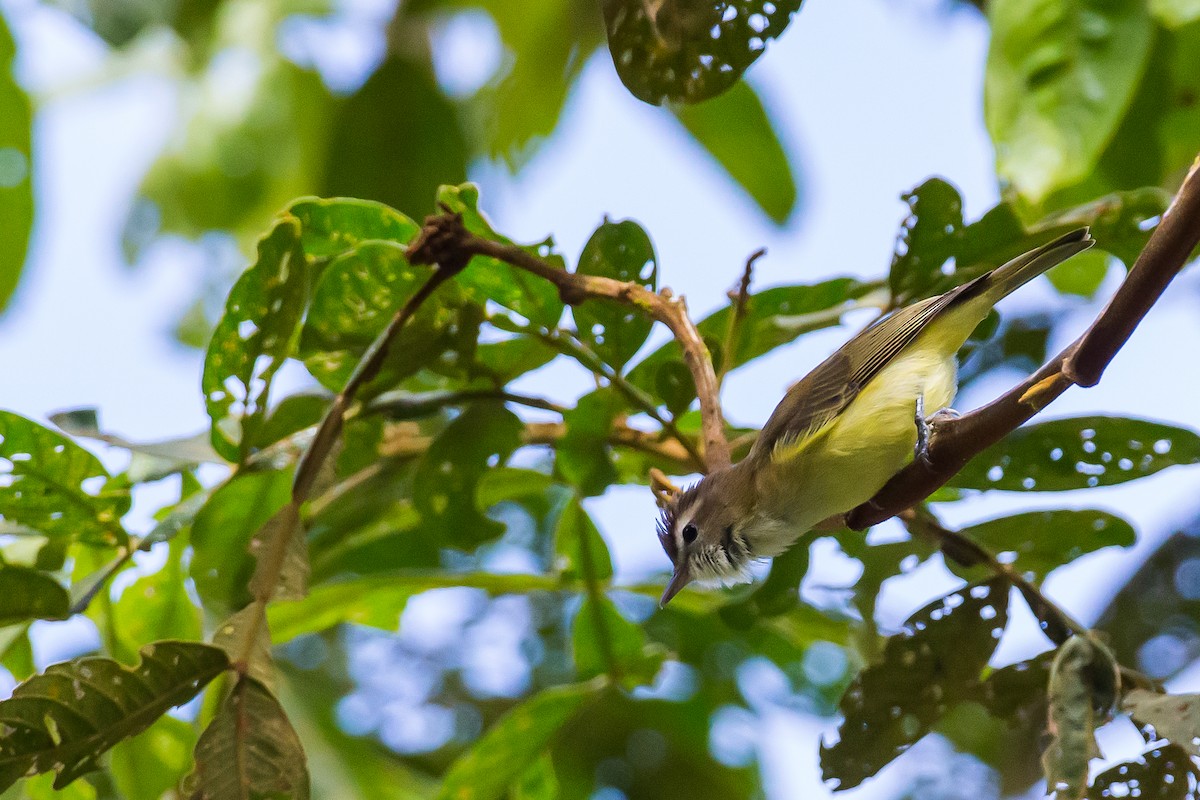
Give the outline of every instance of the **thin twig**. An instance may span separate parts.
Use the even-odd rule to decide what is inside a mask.
[[[654,293],[633,282],[624,282],[605,277],[571,273],[557,267],[522,248],[485,239],[467,231],[457,215],[447,213],[426,219],[423,236],[443,250],[461,258],[480,255],[497,259],[554,283],[564,303],[575,305],[592,298],[612,300],[640,308],[667,326],[681,346],[685,363],[692,374],[700,404],[704,445],[704,462],[709,472],[725,468],[732,462],[719,400],[719,389],[710,354],[693,322],[688,315],[683,297],[674,297],[668,288]],[[410,250],[411,259],[418,248]]]
[[[747,312],[747,308],[750,297],[749,291],[755,262],[766,254],[766,248],[760,248],[748,257],[738,286],[728,292],[727,296],[731,303],[731,311],[724,341],[722,346],[721,363],[716,375],[718,387],[722,384],[725,376],[732,366],[742,324]]]
[[[887,483],[871,500],[847,513],[846,525],[858,531],[883,521],[920,502],[958,473],[970,460],[1038,413],[1072,385],[1093,386],[1101,373],[1200,242],[1200,171],[1194,167],[1184,182],[1170,210],[1164,216],[1126,278],[1104,310],[1082,336],[1026,380],[992,402],[963,416],[933,423],[925,457],[916,459]]]

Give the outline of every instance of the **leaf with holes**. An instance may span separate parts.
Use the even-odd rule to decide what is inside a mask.
[[[8,700],[0,702],[0,728],[6,732],[0,743],[0,792],[10,786],[21,776],[56,770],[55,788],[60,788],[86,773],[98,768],[98,758],[118,742],[144,730],[169,709],[187,702],[214,678],[228,668],[228,659],[220,649],[194,642],[167,641],[150,644],[140,650],[141,663],[129,668],[105,658],[85,658],[48,667],[45,672],[19,685]]]
[[[767,43],[782,33],[801,4],[800,0],[738,0],[703,3],[675,0],[647,3],[637,0],[605,0],[603,7],[610,52],[619,77],[632,94],[645,102],[657,105],[667,102],[695,103],[726,91],[764,51]]]
[[[797,207],[797,186],[792,163],[760,97],[749,83],[741,81],[721,95],[701,104],[672,107],[672,112],[692,136],[773,221],[781,225],[785,223]]]
[[[417,467],[413,482],[413,500],[425,524],[437,531],[445,544],[467,549],[497,537],[503,532],[505,526],[484,516],[477,508],[475,497],[476,486],[488,469],[502,464],[520,444],[524,424],[512,413],[499,403],[476,403],[460,414],[432,443]]]
[[[992,716],[1004,721],[1010,727],[1028,731],[1031,738],[1040,735],[1045,728],[1046,714],[1046,698],[1052,661],[1047,653],[1033,659],[1009,665],[991,672],[972,692],[972,698],[981,704]]]
[[[1193,431],[1157,422],[1123,417],[1090,416],[1054,420],[1019,429],[975,458],[949,482],[959,488],[1019,491],[1064,491],[1118,484],[1153,474],[1170,466],[1200,463],[1200,437]]]
[[[906,622],[900,634],[888,638],[881,662],[863,670],[843,695],[840,707],[844,716],[838,743],[820,748],[823,778],[837,781],[837,790],[851,789],[880,770],[927,733],[950,706],[969,698],[1008,621],[1009,583],[999,578],[959,590],[926,606]]]
[[[335,392],[342,388],[367,350],[401,308],[433,274],[429,268],[410,265],[400,244],[371,240],[334,259],[324,270],[313,293],[312,305],[301,334],[298,355],[321,384]],[[454,359],[463,298],[457,286],[448,282],[417,310],[389,349],[379,376],[371,384],[386,388],[426,366],[439,357]]]
[[[1114,800],[1118,798],[1137,798],[1141,800],[1197,800],[1200,794],[1197,790],[1195,767],[1184,750],[1173,744],[1169,744],[1150,749],[1134,760],[1111,767],[1095,777],[1087,796],[1091,800]]]
[[[997,171],[1023,197],[1037,205],[1056,189],[1072,185],[1088,176],[1123,119],[1147,62],[1153,37],[1153,23],[1145,0],[997,0],[987,6],[992,32],[985,81],[985,119],[997,151]]]
[[[301,243],[306,254],[311,258],[332,258],[350,251],[367,241],[378,240],[406,244],[419,232],[419,226],[405,215],[382,203],[351,198],[301,198],[288,207],[288,212],[301,222]]]
[[[184,782],[190,800],[264,800],[269,797],[284,800],[306,800],[309,796],[309,778],[303,746],[278,701],[262,684],[251,678],[241,678],[235,685],[213,720],[201,735],[195,750],[195,769]]]
[[[838,326],[843,314],[854,306],[856,301],[865,300],[864,305],[877,305],[866,297],[876,288],[849,278],[839,278],[812,285],[783,286],[764,290],[750,296],[728,368],[733,369],[813,331]],[[677,342],[673,340],[642,359],[629,373],[628,378],[635,385],[651,393],[659,392],[659,372],[667,363],[682,362],[682,353]],[[731,306],[725,306],[698,323],[697,329],[705,341],[723,342],[730,326]],[[668,379],[672,401],[678,406],[683,397],[675,394],[682,377],[681,373]]]
[[[642,227],[631,219],[614,223],[605,221],[591,236],[583,250],[576,270],[578,274],[605,277],[624,282],[634,283],[651,292],[657,290],[657,262],[652,242]],[[654,321],[642,310],[626,304],[604,299],[589,299],[571,309],[581,339],[607,363],[619,370],[629,361],[646,340]]]
[[[1138,725],[1152,728],[1156,738],[1169,740],[1194,756],[1200,757],[1200,694],[1165,695],[1141,689],[1132,689],[1122,699],[1122,710],[1128,713]]]
[[[5,20],[0,16],[0,240],[5,244],[0,250],[0,312],[4,309],[16,288],[23,268],[34,215],[34,200],[32,176],[32,112],[29,98],[16,81],[12,69],[16,46]]]
[[[531,322],[548,327],[557,326],[564,306],[554,285],[550,282],[491,257],[474,256],[466,270],[456,275],[455,280],[472,299],[481,304],[490,300],[521,315]],[[504,244],[513,244],[510,240],[497,233],[479,210],[479,189],[474,184],[467,183],[457,186],[443,186],[438,189],[437,203],[463,216],[463,224],[468,231],[484,238]],[[561,256],[552,253],[552,241],[522,248],[560,267],[564,266]]]
[[[495,800],[503,796],[508,786],[536,761],[564,724],[599,694],[605,683],[598,679],[586,683],[565,685],[543,690],[514,708],[493,725],[475,745],[455,761],[447,771],[438,796],[439,800]]]
[[[612,578],[613,568],[608,548],[598,529],[579,501],[575,496],[563,509],[555,527],[554,540],[557,568],[565,578],[583,580],[588,576],[604,583]]]
[[[257,432],[265,419],[269,389],[273,376],[291,354],[296,330],[303,316],[309,290],[309,269],[301,243],[301,225],[295,217],[285,215],[279,219],[272,231],[259,240],[257,262],[244,272],[229,293],[223,315],[211,337],[204,362],[202,384],[207,410],[212,422],[211,440],[214,447],[223,458],[235,462],[243,461],[257,444]]]
[[[1096,650],[1088,637],[1074,636],[1059,648],[1050,672],[1048,695],[1049,699],[1048,726],[1052,739],[1043,756],[1043,764],[1048,788],[1063,798],[1082,798],[1087,788],[1088,766],[1091,758],[1100,756],[1094,737],[1094,730],[1097,724],[1090,675]]]
[[[70,599],[67,591],[52,577],[38,570],[26,567],[0,564],[0,628],[36,619],[61,620],[69,616]]]
[[[667,651],[660,645],[648,645],[645,633],[640,626],[624,617],[610,599],[601,594],[585,597],[572,626],[573,652],[578,679],[585,680],[606,673],[628,689],[653,682],[662,664]]]
[[[114,546],[124,543],[128,536],[119,522],[131,505],[128,485],[112,479],[98,458],[67,437],[12,412],[0,411],[0,520],[54,539],[77,540],[94,545]]]
[[[909,205],[910,213],[903,223],[893,256],[888,279],[889,287],[896,305],[905,305],[926,295],[930,288],[941,282],[943,265],[955,255],[964,227],[961,196],[956,188],[940,178],[932,178],[901,197]]]
[[[1023,513],[986,521],[961,530],[962,535],[996,554],[1035,583],[1041,582],[1050,572],[1088,553],[1110,546],[1129,547],[1136,542],[1136,534],[1130,523],[1120,517],[1103,511],[1059,509]]]

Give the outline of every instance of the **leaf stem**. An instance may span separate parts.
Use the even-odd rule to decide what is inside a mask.
[[[753,267],[757,260],[766,255],[766,248],[760,248],[748,257],[738,286],[726,293],[732,305],[728,324],[722,348],[720,367],[716,374],[717,386],[721,387],[726,374],[733,365],[735,353],[750,297],[749,291],[753,273]]]

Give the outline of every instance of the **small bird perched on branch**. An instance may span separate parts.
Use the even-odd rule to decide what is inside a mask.
[[[1032,279],[1094,244],[1086,227],[1064,235],[942,295],[931,297],[889,314],[860,332],[789,390],[767,421],[748,456],[736,465],[710,474],[666,503],[659,524],[658,537],[675,570],[661,599],[663,606],[692,580],[729,584],[745,581],[752,561],[779,555],[818,523],[844,513],[869,500],[914,457],[921,458],[927,443],[928,423],[954,413],[947,408],[957,392],[956,353],[997,302]],[[938,410],[927,419],[925,409]]]

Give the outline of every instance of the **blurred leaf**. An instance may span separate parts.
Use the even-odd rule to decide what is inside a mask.
[[[1050,572],[1088,553],[1110,546],[1130,547],[1136,542],[1136,534],[1132,526],[1122,518],[1104,511],[1059,509],[1038,511],[1012,515],[982,522],[961,530],[962,535],[1002,558],[1010,553],[1012,567],[1035,583],[1040,583]],[[948,561],[948,566],[958,573],[962,570]]]
[[[440,184],[465,180],[468,149],[453,104],[439,90],[429,65],[419,65],[394,55],[385,59],[358,91],[339,106],[330,123],[331,131],[322,193],[379,200],[417,218],[432,210],[432,200]]]
[[[729,89],[764,51],[767,43],[782,33],[801,4],[800,0],[782,0],[778,3],[759,0],[737,0],[703,3],[669,0],[651,5],[635,0],[606,0],[603,5],[610,52],[619,77],[633,96],[657,106],[665,101],[693,103],[715,96]]]
[[[30,101],[11,73],[16,47],[3,15],[0,15],[0,241],[3,245],[0,249],[0,313],[4,310],[16,289],[25,262],[30,232],[33,224],[34,204],[32,181],[32,147],[31,136],[32,114]]]
[[[906,622],[900,634],[887,639],[882,662],[867,668],[855,679],[842,698],[841,709],[844,716],[838,743],[820,748],[822,770],[825,781],[836,780],[838,791],[852,788],[871,777],[928,732],[949,707],[970,696],[970,691],[989,659],[1008,620],[1008,582],[998,578],[959,590],[926,606]]]
[[[1150,0],[1150,9],[1156,20],[1171,28],[1178,28],[1193,22],[1200,20],[1200,3],[1196,0]]]
[[[212,422],[212,444],[221,456],[232,462],[243,462],[258,443],[258,432],[266,417],[268,393],[273,376],[292,353],[295,334],[303,316],[309,291],[309,272],[301,245],[299,221],[289,215],[280,218],[270,233],[259,240],[257,262],[243,273],[229,293],[224,313],[213,334],[206,353],[202,381],[207,410]]]
[[[0,628],[35,619],[61,620],[68,618],[70,602],[68,592],[54,578],[40,571],[26,567],[0,564]]]
[[[957,188],[935,176],[901,197],[909,205],[910,213],[903,223],[891,264],[888,281],[894,304],[904,305],[923,296],[927,288],[941,280],[943,265],[955,255],[963,230],[962,201]]]
[[[1053,737],[1043,757],[1047,786],[1058,797],[1075,799],[1083,797],[1087,789],[1089,759],[1100,756],[1093,734],[1097,723],[1093,706],[1092,689],[1088,675],[1093,662],[1094,648],[1086,637],[1074,636],[1060,647],[1050,672],[1049,691],[1049,731]]]
[[[467,368],[468,378],[485,377],[497,387],[501,387],[521,376],[550,362],[560,354],[557,350],[540,340],[526,337],[518,337],[497,342],[480,343],[475,349],[473,361]]]
[[[27,678],[36,672],[31,645],[28,634],[29,625],[12,625],[0,629],[0,665],[9,671],[13,678],[19,681]]]
[[[170,2],[159,2],[155,0],[52,0],[49,4],[60,7],[92,30],[107,44],[120,48],[130,45],[144,32],[159,26],[170,26],[199,49],[204,39],[202,35],[212,23],[212,17],[220,4],[219,0],[174,0]]]
[[[217,489],[195,517],[190,538],[193,551],[190,567],[190,574],[206,610],[219,617],[226,616],[249,603],[250,595],[247,586],[254,570],[254,563],[248,551],[251,538],[272,516],[290,500],[292,479],[290,471],[238,473],[230,481]]]
[[[782,554],[772,559],[770,573],[745,599],[725,605],[720,610],[721,619],[735,629],[746,628],[757,619],[784,614],[798,607],[800,603],[799,586],[809,569],[811,541],[817,537],[811,532],[803,536]]]
[[[1053,653],[1047,653],[1030,660],[1016,663],[993,671],[979,685],[976,698],[991,715],[1005,722],[1010,726],[1028,731],[1032,738],[1044,731],[1046,718],[1046,701]]]
[[[520,437],[524,427],[519,418],[501,404],[480,402],[470,405],[434,440],[417,467],[413,484],[413,501],[425,524],[434,528],[447,545],[468,549],[498,536],[505,530],[503,525],[485,517],[477,509],[475,494],[477,483],[489,469],[504,463],[521,442]]]
[[[258,442],[264,447],[280,442],[308,428],[318,425],[331,404],[331,397],[325,394],[298,393],[287,396],[271,409],[258,433]]]
[[[557,800],[560,796],[560,787],[555,772],[552,758],[548,755],[543,755],[522,774],[513,785],[511,792],[512,800]]]
[[[1128,108],[1150,52],[1153,27],[1146,4],[1137,0],[1102,2],[1095,0],[994,0],[987,9],[993,30],[985,84],[985,118],[997,150],[997,172],[1031,203],[1039,204],[1055,189],[1081,180],[1093,169]]]
[[[1181,747],[1171,744],[1150,749],[1134,760],[1111,767],[1095,777],[1087,797],[1093,800],[1135,797],[1141,800],[1195,800],[1197,793],[1195,786],[1195,767]]]
[[[604,683],[598,679],[586,683],[563,685],[543,690],[511,710],[488,730],[474,746],[454,762],[447,771],[438,797],[442,800],[494,800],[503,796],[509,785],[537,760],[543,751],[554,739],[562,726],[586,704],[598,695]]]
[[[282,600],[303,598],[307,593],[310,568],[305,536],[300,523],[299,501],[294,500],[285,504],[256,531],[249,545],[250,553],[254,556],[256,564],[249,588],[254,597],[269,597]],[[274,551],[277,547],[282,549],[281,562],[276,570]]]
[[[1021,428],[975,458],[949,482],[959,488],[1017,491],[1062,491],[1118,484],[1149,475],[1173,465],[1200,463],[1200,436],[1190,430],[1145,420],[1119,417],[1091,416],[1053,420]]]
[[[409,599],[425,591],[450,587],[478,588],[494,595],[540,591],[553,591],[561,587],[560,581],[543,575],[476,573],[453,573],[440,570],[410,570],[401,572],[390,572],[315,585],[305,600],[272,603],[268,609],[269,624],[275,643],[282,643],[304,634],[320,632],[346,622],[395,632],[398,628],[400,617]]]
[[[625,408],[624,399],[611,387],[604,387],[583,396],[574,408],[563,415],[566,433],[555,448],[555,462],[557,470],[565,480],[586,496],[602,495],[608,487],[619,480],[608,442],[608,437],[615,419]]]
[[[572,636],[574,659],[578,679],[583,680],[606,674],[628,689],[653,682],[663,661],[666,649],[660,647],[647,647],[645,634],[639,626],[623,617],[613,603],[602,594],[585,596],[573,623]]]
[[[398,310],[420,289],[431,273],[430,268],[410,266],[400,245],[382,241],[369,241],[335,259],[326,267],[314,291],[312,306],[302,330],[299,353],[311,373],[327,388],[336,391],[342,388],[368,347],[382,333]],[[443,285],[429,301],[422,304],[400,333],[396,345],[389,348],[380,376],[372,381],[374,387],[388,388],[422,368],[455,346],[454,332],[463,300],[455,285]]]
[[[6,793],[0,795],[5,800],[97,800],[98,796],[96,788],[91,784],[85,781],[78,780],[59,790],[54,788],[55,776],[51,773],[24,779]]]
[[[97,768],[99,757],[118,742],[143,731],[169,709],[187,702],[229,665],[224,652],[197,642],[164,641],[151,644],[141,649],[141,664],[128,669],[109,659],[85,658],[48,667],[45,672],[17,686],[11,698],[0,703],[0,721],[7,732],[0,747],[0,791],[25,774],[57,771],[56,789]]]
[[[590,237],[580,257],[576,271],[580,275],[599,276],[636,284],[651,292],[657,291],[657,260],[651,239],[636,221],[624,220],[614,223],[606,220]],[[581,339],[608,364],[620,371],[642,346],[654,324],[653,319],[642,310],[623,303],[602,299],[589,299],[571,309]]]
[[[275,689],[275,666],[271,654],[272,638],[262,604],[252,603],[233,614],[219,625],[213,633],[212,644],[224,650],[232,663],[245,662],[247,675],[272,693]]]
[[[181,776],[185,774],[191,763],[197,736],[193,724],[167,715],[161,717],[146,730],[129,740],[120,742],[113,748],[108,768],[122,800],[160,800],[174,790]]]
[[[104,431],[99,426],[98,410],[94,408],[78,408],[49,415],[50,421],[71,436],[91,438],[129,451],[134,455],[126,474],[132,483],[151,482],[188,469],[200,463],[224,463],[211,446],[208,434],[203,432],[195,435],[153,442],[138,443]]]
[[[554,534],[556,559],[556,566],[565,579],[588,580],[609,581],[613,574],[612,562],[607,546],[599,531],[581,504],[578,497],[574,497],[563,509],[557,523]]]
[[[1154,730],[1154,739],[1166,739],[1177,745],[1192,756],[1200,756],[1200,694],[1163,694],[1135,688],[1125,694],[1121,704],[1122,710],[1130,714],[1136,724],[1143,727],[1148,726]]]
[[[847,278],[838,278],[816,284],[776,287],[753,294],[748,301],[736,350],[731,355],[730,369],[741,366],[758,357],[809,332],[837,326],[843,313],[851,309],[853,301],[864,299],[875,287]],[[664,364],[683,360],[678,342],[672,340],[640,361],[629,373],[628,378],[635,385],[649,392],[657,392],[658,373]],[[731,307],[725,306],[699,322],[697,328],[705,340],[722,341],[728,329]],[[673,398],[677,405],[681,398]]]
[[[548,281],[493,258],[475,255],[467,269],[457,275],[455,281],[464,289],[468,296],[480,303],[490,300],[521,315],[532,323],[546,327],[554,327],[562,316],[563,304],[554,285]],[[512,244],[511,240],[497,234],[478,208],[479,188],[470,182],[457,186],[441,186],[437,194],[437,203],[463,216],[463,224],[468,231],[484,238],[504,244]],[[542,244],[523,247],[529,252],[557,266],[563,266],[562,257],[553,253],[552,242],[548,241]]]
[[[279,798],[283,800],[306,800],[309,796],[309,779],[303,747],[279,703],[266,688],[253,679],[243,678],[236,683],[215,717],[200,737],[195,750],[195,769],[184,784],[189,796],[198,800],[257,800],[261,798]]]
[[[12,412],[0,411],[0,519],[40,533],[52,539],[78,540],[91,545],[115,546],[124,543],[128,536],[119,522],[131,505],[128,486],[112,479],[97,457],[66,437]]]
[[[688,131],[776,224],[784,224],[797,206],[797,188],[792,166],[780,138],[759,96],[749,83],[741,80],[720,96],[695,105],[674,105],[671,110]]]
[[[290,205],[287,212],[301,222],[301,242],[305,252],[311,258],[332,258],[350,251],[367,241],[378,240],[406,244],[419,232],[419,226],[410,218],[383,203],[355,198],[339,197],[335,198],[301,198]],[[434,196],[432,188],[427,196]]]
[[[1107,274],[1110,261],[1110,255],[1102,250],[1093,249],[1077,254],[1065,262],[1047,272],[1046,276],[1057,291],[1064,294],[1072,294],[1090,299],[1094,297]]]

